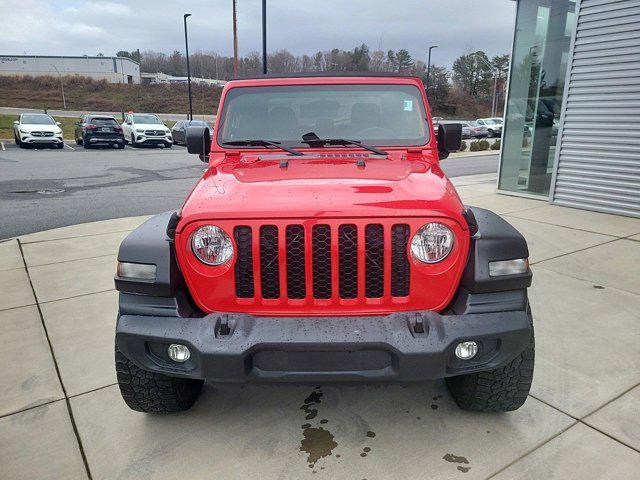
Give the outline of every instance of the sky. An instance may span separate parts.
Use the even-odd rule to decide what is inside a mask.
[[[286,49],[295,54],[311,53],[337,48],[349,50],[365,42],[371,50],[407,48],[416,60],[426,61],[428,45],[439,45],[431,58],[434,64],[450,66],[456,58],[465,52],[483,50],[490,56],[510,52],[516,1],[509,0],[267,0],[268,51]],[[43,55],[113,55],[120,50],[184,51],[183,13],[189,13],[189,51],[212,51],[225,55],[232,55],[232,0],[198,0],[178,1],[154,0],[116,1],[0,0],[0,15],[4,32],[0,44],[0,55],[22,54]],[[237,0],[239,48],[240,55],[261,50],[261,0]]]

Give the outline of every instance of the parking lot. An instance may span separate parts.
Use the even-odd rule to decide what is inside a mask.
[[[0,239],[70,225],[108,219],[157,213],[178,208],[206,166],[180,146],[170,148],[133,148],[127,145],[124,150],[110,149],[85,149],[67,141],[63,150],[44,148],[19,149],[12,141],[3,141],[4,149],[0,148],[0,163],[2,170],[0,181]],[[496,172],[498,163],[498,154],[485,155],[452,157],[442,162],[444,170],[451,176]]]

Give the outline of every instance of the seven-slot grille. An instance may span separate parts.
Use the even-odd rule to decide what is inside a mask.
[[[311,225],[295,224],[283,225],[237,226],[232,230],[238,253],[234,270],[236,298],[250,298],[303,300],[309,298],[320,300],[333,299],[383,298],[385,291],[385,285],[390,283],[390,294],[394,297],[407,297],[410,290],[410,265],[407,253],[410,229],[408,224],[401,223],[391,224],[372,223],[363,225],[348,222],[339,225],[319,223]],[[390,262],[390,274],[385,279],[385,261]]]

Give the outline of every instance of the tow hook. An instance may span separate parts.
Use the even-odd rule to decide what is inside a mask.
[[[218,335],[221,336],[226,336],[230,334],[231,332],[231,327],[230,329],[228,314],[227,316],[226,314],[219,317],[218,330]]]
[[[415,333],[421,334],[425,333],[425,329],[424,322],[423,318],[419,315],[416,315],[414,321],[415,319],[415,323],[413,324],[413,328]]]

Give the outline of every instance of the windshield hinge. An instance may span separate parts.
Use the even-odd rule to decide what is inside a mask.
[[[420,159],[424,156],[424,150],[422,149],[408,149],[407,152],[407,160]]]

